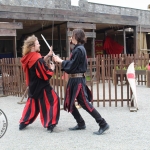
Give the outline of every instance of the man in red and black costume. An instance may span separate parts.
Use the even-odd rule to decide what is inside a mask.
[[[58,122],[60,114],[60,108],[59,97],[50,85],[49,80],[52,76],[54,73],[53,71],[55,67],[53,63],[48,65],[46,65],[46,61],[51,55],[52,57],[52,47],[50,47],[50,50],[48,54],[44,57],[43,58],[39,52],[40,50],[40,45],[38,39],[33,35],[25,39],[22,51],[23,56],[21,59],[22,66],[25,73],[26,81],[27,86],[29,87],[28,90],[28,98],[21,117],[20,122],[19,128],[20,130],[24,129],[27,125],[31,124],[37,117],[40,112],[40,117],[43,127],[47,128],[48,131],[52,132],[54,128]]]
[[[84,119],[83,119],[75,105],[75,98],[82,107],[84,109],[94,118],[99,125],[100,128],[99,129],[96,133],[95,131],[94,134],[101,135],[105,130],[109,129],[109,125],[106,122],[104,118],[102,118],[98,111],[91,105],[90,101],[92,101],[92,96],[91,92],[87,86],[84,74],[86,72],[87,68],[87,58],[86,51],[84,47],[85,39],[85,34],[83,30],[81,29],[75,29],[72,31],[73,33],[71,40],[72,42],[75,46],[73,50],[72,51],[70,60],[63,60],[57,56],[55,56],[53,57],[56,62],[62,63],[62,70],[69,74],[70,77],[68,82],[66,92],[64,104],[64,109],[70,111],[73,116],[75,119],[77,123],[77,125],[75,127],[71,128],[68,129],[73,130],[78,130],[85,129],[86,127]]]

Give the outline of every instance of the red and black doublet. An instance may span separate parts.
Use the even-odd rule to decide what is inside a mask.
[[[49,80],[52,76],[53,75],[53,71],[46,66],[45,62],[39,53],[35,52],[30,52],[30,53],[21,58],[21,61],[26,78],[26,82],[27,86],[29,86],[28,94],[28,98],[22,114],[22,116],[19,123],[30,124],[35,120],[39,113],[40,113],[40,117],[42,125],[47,128],[48,127],[52,125],[56,125],[58,123],[60,112],[60,108],[59,97],[50,85]]]
[[[96,122],[102,125],[106,123],[105,121],[91,104],[90,102],[92,101],[92,94],[88,87],[87,88],[85,76],[81,77],[79,77],[69,78],[69,80],[67,86],[64,104],[64,109],[67,110],[69,111],[67,112],[71,112],[74,117],[79,125],[81,125],[85,124],[83,119],[80,114],[78,110],[75,106],[75,98],[82,107],[84,109],[88,112],[95,118]],[[66,60],[62,62],[62,71],[64,71],[69,74],[77,74],[82,73],[84,74],[87,70],[87,60],[86,51],[84,47],[84,45],[79,45],[77,44],[72,51],[71,55],[70,60]]]

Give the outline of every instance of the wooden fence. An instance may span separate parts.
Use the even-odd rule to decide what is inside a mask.
[[[124,55],[100,55],[95,58],[88,58],[88,68],[86,74],[86,78],[87,84],[91,90],[93,94],[93,103],[96,103],[97,106],[109,106],[109,107],[113,106],[117,107],[118,106],[128,106],[131,98],[131,91],[128,82],[126,78],[126,70],[129,64],[134,61],[135,66],[138,70],[136,72],[137,85],[141,85],[146,86],[148,77],[147,78],[145,67],[148,63],[149,59],[149,55],[131,55],[130,56]],[[3,95],[12,95],[21,97],[24,93],[26,89],[24,73],[23,72],[20,61],[20,58],[7,58],[2,59],[0,63],[2,79]],[[64,96],[68,79],[68,75],[61,71],[61,67],[60,64],[56,64],[55,75],[51,78],[50,83],[59,96],[62,104],[63,104]],[[27,93],[26,96],[27,98]]]

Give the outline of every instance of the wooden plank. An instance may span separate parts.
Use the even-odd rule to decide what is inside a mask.
[[[0,22],[0,29],[23,29],[23,24],[20,22]]]
[[[85,36],[88,37],[92,38],[96,38],[96,33],[94,32],[85,32]],[[68,36],[72,37],[70,36],[72,36],[72,31],[68,31]]]
[[[90,71],[90,75],[91,79],[90,84],[91,89],[90,89],[93,94],[93,86],[92,75],[92,71],[93,65],[92,67],[93,59],[91,57],[89,63]],[[92,104],[93,106],[93,101]]]
[[[110,55],[108,55],[108,81],[109,95],[109,107],[111,107],[111,82],[110,84],[111,80],[110,77],[111,77],[110,73],[111,69],[111,64],[110,66],[111,62]]]
[[[112,14],[96,13],[90,12],[86,12],[71,10],[56,9],[38,8],[30,7],[12,6],[4,6],[0,5],[0,18],[18,19],[37,20],[45,20],[64,21],[85,22],[90,23],[103,23],[116,24],[133,25],[137,25],[138,23],[138,17],[134,16],[129,16]]]
[[[129,106],[130,113],[131,112],[137,112],[138,109],[135,107],[133,107]]]
[[[23,84],[19,81],[21,81],[21,77],[20,72],[21,72],[20,69],[20,65],[19,67],[20,61],[20,59],[18,58],[13,58],[14,60],[14,67],[15,65],[13,72],[14,70],[15,83],[14,87],[15,85],[15,89],[16,93],[14,93],[18,96],[21,96],[21,84]]]
[[[102,82],[103,96],[103,107],[105,107],[105,99],[106,101],[105,92],[105,59],[103,55],[101,59],[101,61],[100,59],[102,66]]]
[[[146,79],[147,81],[146,86],[150,88],[150,70],[146,70],[146,76],[147,74]]]
[[[116,66],[117,66],[117,59],[116,56],[114,56],[114,70],[113,70],[113,77],[115,77],[113,79],[115,79],[113,80],[114,83],[116,82],[116,77],[114,73],[114,71],[116,71]],[[119,92],[117,91],[117,84],[114,84],[115,85],[115,107],[117,107],[117,99],[118,99],[117,94]],[[114,81],[115,80],[115,81]]]
[[[150,32],[150,25],[141,25],[137,27],[137,32],[140,32],[141,29],[141,32]]]
[[[0,29],[0,36],[16,36],[16,30],[4,29]]]
[[[96,25],[95,24],[83,23],[77,23],[71,22],[67,22],[67,28],[76,28],[89,29],[96,29]]]
[[[123,107],[123,92],[124,94],[123,89],[123,72],[122,71],[124,70],[121,69],[120,84],[121,82],[121,101],[122,99],[121,103],[121,107]],[[121,67],[122,68],[123,68],[123,61],[122,57],[119,58],[120,62],[119,60]]]
[[[127,106],[129,106],[129,105],[130,97],[129,99],[130,94],[129,96],[130,92],[128,91],[130,91],[129,86],[129,82],[127,80],[126,83],[127,87],[126,85],[127,93],[127,97],[128,101],[127,102]],[[126,65],[127,67],[128,65],[129,63],[130,65],[130,60],[128,56],[126,54],[124,57]]]
[[[99,102],[100,104],[99,99],[100,99],[99,96],[100,95],[99,92],[99,79],[98,79],[100,75],[98,74],[100,74],[99,63],[99,56],[96,57],[96,63],[95,61],[96,65],[96,79],[97,83],[96,81],[97,93],[97,107],[101,106],[100,105]]]
[[[80,15],[76,14],[73,16],[67,14],[65,15],[61,14],[57,14],[53,15],[54,14],[48,14],[28,13],[24,13],[10,12],[12,13],[6,12],[1,12],[0,14],[0,18],[5,18],[16,19],[33,20],[46,20],[63,21],[68,21],[85,22],[102,23],[104,23],[120,25],[124,24],[125,25],[137,25],[137,22],[134,18],[133,20],[123,19],[120,15],[120,17],[113,18],[113,16],[111,17],[108,17],[103,14],[101,14],[93,16],[83,16],[85,15],[81,13]],[[111,16],[111,14],[109,15]]]
[[[150,32],[150,28],[141,28],[141,32]],[[137,31],[140,32],[140,30]]]
[[[12,74],[10,74],[11,76],[11,84],[10,84],[12,92],[11,91],[11,95],[14,95],[18,93],[16,92],[19,92],[17,88],[16,90],[17,83],[17,79],[16,81],[17,74],[16,76],[17,72],[16,73],[15,59],[13,58],[12,57],[11,61],[13,65],[14,66],[9,69],[12,71]]]

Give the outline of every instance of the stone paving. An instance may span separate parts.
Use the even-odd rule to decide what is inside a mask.
[[[102,107],[96,107],[96,104],[94,104],[96,108],[100,113],[106,120],[110,125],[110,129],[104,134],[99,136],[92,133],[98,130],[98,126],[94,119],[85,111],[81,108],[79,109],[85,121],[87,126],[86,130],[74,131],[69,131],[68,128],[73,127],[76,123],[71,114],[61,110],[59,123],[55,129],[53,133],[48,133],[46,129],[42,127],[39,116],[34,123],[28,126],[25,130],[19,131],[18,126],[22,111],[24,107],[24,104],[16,104],[22,98],[10,96],[6,97],[0,97],[0,109],[3,110],[7,117],[8,121],[8,128],[4,136],[0,140],[0,150],[38,150],[36,149],[43,150],[97,150],[150,150],[150,116],[149,118],[150,110],[150,102],[149,104],[150,96],[150,89],[145,86],[137,86],[137,93],[139,109],[137,112],[130,112],[128,106],[121,107],[118,104],[118,107],[108,107],[110,106]]]

